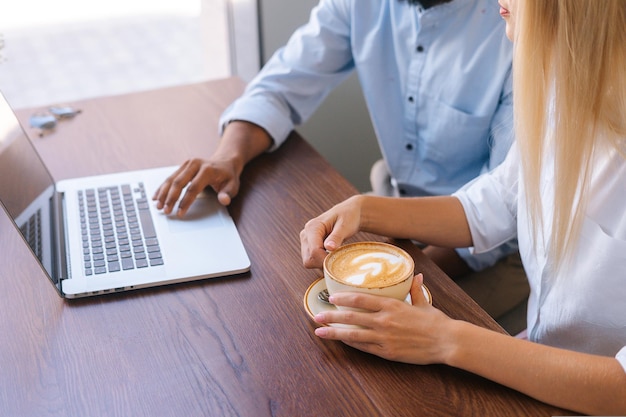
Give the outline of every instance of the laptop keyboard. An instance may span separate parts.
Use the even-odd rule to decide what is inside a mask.
[[[42,244],[41,221],[41,211],[39,208],[34,214],[30,216],[28,220],[20,227],[22,234],[26,239],[33,251],[40,260],[42,260]]]
[[[136,186],[126,185],[88,189],[78,192],[85,275],[91,275],[150,267],[164,264],[143,183]]]

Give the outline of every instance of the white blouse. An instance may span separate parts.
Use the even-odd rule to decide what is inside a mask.
[[[520,252],[531,289],[527,314],[529,339],[547,345],[606,356],[615,356],[626,371],[626,160],[616,151],[597,152],[590,186],[591,194],[582,225],[579,243],[569,264],[560,270],[557,276],[553,271],[553,259],[548,258],[546,240],[552,228],[553,186],[558,183],[550,166],[546,166],[542,177],[543,229],[539,236],[533,240],[527,215],[524,187],[517,144],[514,144],[504,163],[493,171],[476,179],[454,194],[461,201],[468,219],[476,253],[486,251],[514,237],[518,237]]]

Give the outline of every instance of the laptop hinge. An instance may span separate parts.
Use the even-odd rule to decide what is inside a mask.
[[[61,287],[61,281],[68,278],[67,264],[66,247],[64,224],[64,216],[63,193],[55,192],[50,202],[51,206],[52,220],[53,224],[52,231],[52,239],[57,250],[54,251],[53,258],[53,271],[58,280],[57,286]]]

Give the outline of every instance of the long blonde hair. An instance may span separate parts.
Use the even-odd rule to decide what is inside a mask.
[[[624,156],[624,139],[626,135],[626,0],[518,0],[514,46],[514,86],[515,130],[520,150],[532,231],[537,239],[540,235],[539,230],[543,227],[541,177],[545,154],[554,150],[555,202],[552,236],[548,236],[549,252],[558,266],[568,257],[577,241],[586,205],[594,152],[602,140],[616,148]]]

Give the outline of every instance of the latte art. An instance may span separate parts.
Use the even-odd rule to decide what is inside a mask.
[[[323,264],[325,285],[330,296],[342,292],[357,292],[392,298],[401,301],[406,301],[413,282],[415,264],[411,256],[400,247],[387,243],[369,241],[371,242],[359,242],[346,244],[329,253],[324,260]],[[337,305],[337,309],[348,311],[364,311],[356,307]]]
[[[362,244],[343,251],[340,256],[330,255],[328,266],[330,272],[337,280],[354,286],[371,288],[384,287],[402,281],[412,274],[412,268],[413,264],[402,251],[392,246],[384,247],[377,245],[373,247],[366,244]]]

